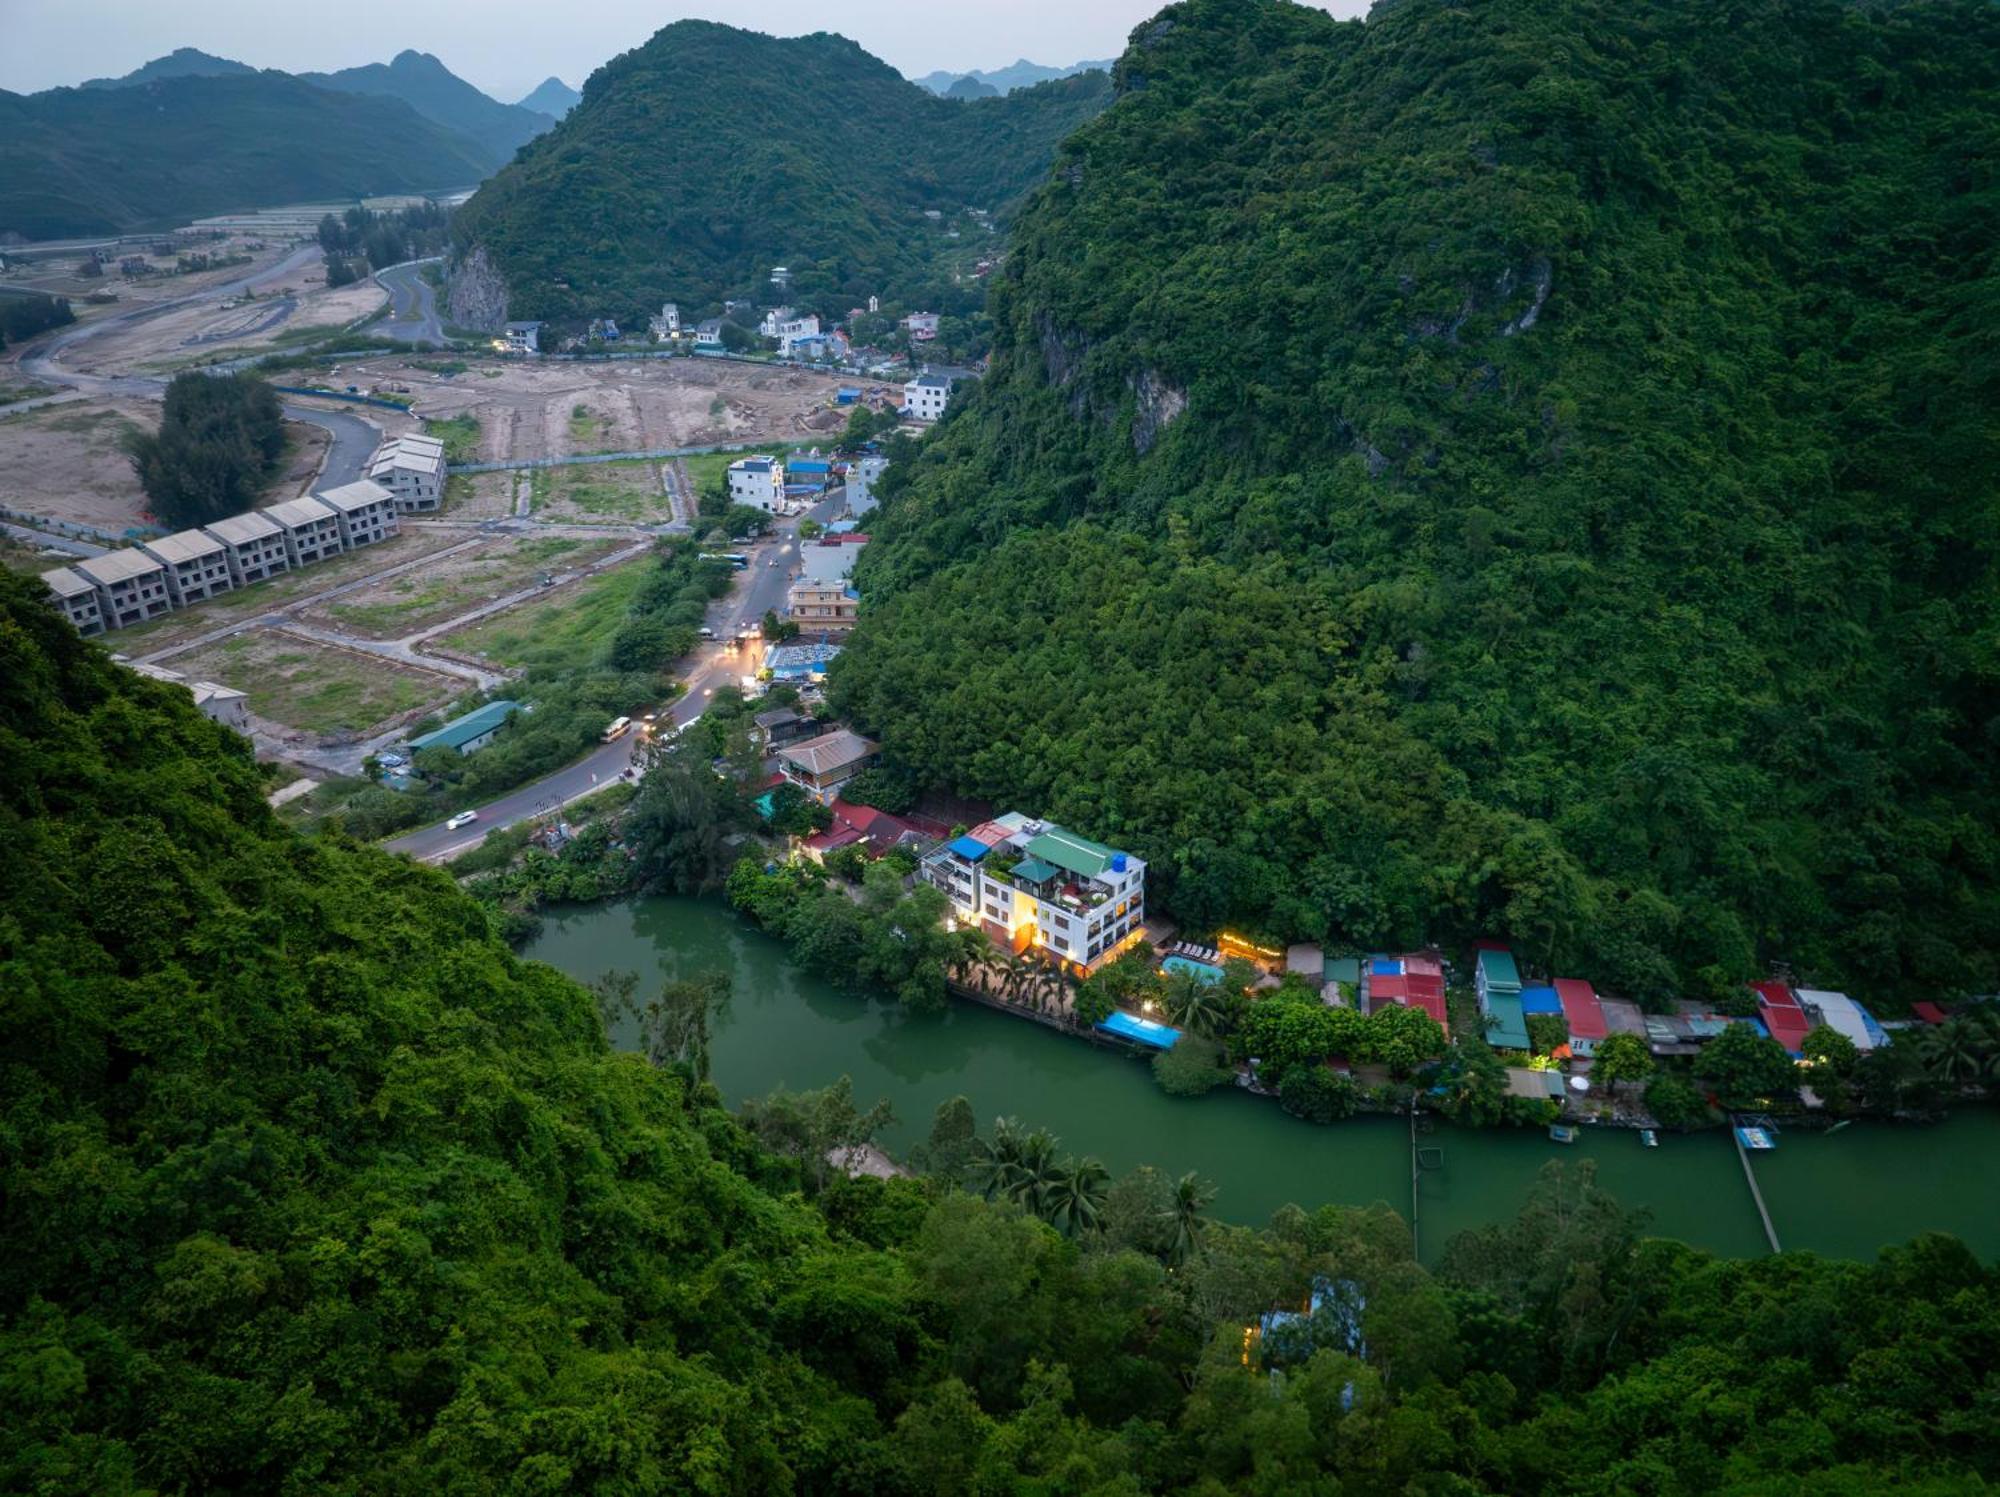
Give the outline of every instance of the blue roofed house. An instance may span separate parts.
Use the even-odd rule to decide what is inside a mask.
[[[979,924],[995,941],[1023,951],[1033,948],[1066,965],[1090,972],[1113,958],[1143,935],[1145,862],[1135,856],[1092,841],[1058,825],[1009,812],[934,850],[919,867],[919,878],[945,893],[960,924]]]
[[[408,747],[413,754],[431,748],[451,748],[462,754],[470,754],[492,742],[514,712],[526,710],[517,701],[503,700],[486,704],[409,743]]]

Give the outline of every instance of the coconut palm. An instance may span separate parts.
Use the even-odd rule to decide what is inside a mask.
[[[1073,1237],[1095,1234],[1101,1227],[1101,1216],[1109,1181],[1108,1171],[1097,1158],[1064,1158],[1050,1185],[1045,1202],[1048,1209],[1046,1219],[1066,1236]]]
[[[1939,1082],[1949,1086],[1961,1086],[1978,1080],[1988,1072],[1992,1048],[1987,1026],[1969,1016],[1959,1015],[1938,1026],[1925,1031],[1919,1041],[1921,1056],[1928,1071]]]
[[[1221,985],[1207,983],[1190,973],[1175,973],[1167,982],[1162,1001],[1168,1017],[1179,1027],[1204,1038],[1216,1038],[1224,1025],[1227,1001]]]
[[[1178,1266],[1186,1261],[1198,1243],[1204,1212],[1214,1199],[1214,1190],[1190,1171],[1180,1177],[1171,1188],[1166,1205],[1161,1213],[1167,1236],[1167,1258],[1170,1265]]]
[[[1021,1176],[1020,1162],[1024,1132],[1016,1118],[1007,1117],[996,1120],[991,1138],[977,1141],[976,1150],[970,1171],[970,1184],[988,1199],[1007,1198]]]

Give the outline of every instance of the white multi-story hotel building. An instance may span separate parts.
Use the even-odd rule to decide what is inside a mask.
[[[1087,839],[1056,825],[1011,813],[975,828],[932,852],[922,864],[919,876],[946,894],[960,923],[977,923],[994,939],[1020,950],[1032,949],[1086,971],[1095,969],[1140,938],[1144,924],[1144,862],[1135,856]]]

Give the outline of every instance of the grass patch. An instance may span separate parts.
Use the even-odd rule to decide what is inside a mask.
[[[58,393],[58,387],[44,385],[30,382],[12,383],[0,382],[0,405],[15,403]]]
[[[247,692],[251,711],[260,717],[311,733],[359,732],[396,715],[440,699],[459,686],[448,678],[398,667],[279,634],[257,632],[240,635],[173,661],[173,668],[200,679],[217,679]]]
[[[570,439],[577,453],[585,454],[616,449],[606,444],[612,427],[609,420],[586,405],[578,404],[573,409],[569,424]]]
[[[426,424],[426,433],[444,443],[444,458],[449,463],[476,462],[482,429],[479,419],[468,412],[448,418],[428,420]]]
[[[645,459],[614,463],[581,465],[531,471],[532,510],[543,517],[588,520],[645,521],[671,518],[671,506],[660,486],[655,464]]]
[[[627,617],[632,601],[649,571],[640,557],[589,580],[451,634],[438,641],[448,649],[478,656],[506,667],[561,666],[596,658]]]
[[[417,568],[351,597],[326,604],[319,612],[343,629],[369,638],[397,638],[451,619],[501,596],[532,585],[538,574],[560,560],[587,562],[609,549],[609,544],[546,536],[445,559],[435,569]]]

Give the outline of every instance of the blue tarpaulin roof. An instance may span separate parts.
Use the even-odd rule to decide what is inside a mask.
[[[1098,1029],[1163,1050],[1172,1048],[1180,1036],[1179,1031],[1169,1026],[1134,1016],[1116,1009],[1109,1017],[1097,1025]]]
[[[1548,986],[1524,987],[1519,994],[1521,1007],[1524,1014],[1562,1014],[1562,1009],[1559,997],[1555,989]]]
[[[968,835],[959,837],[949,844],[949,850],[954,854],[968,861],[976,861],[984,857],[989,850],[986,844],[982,843]]]
[[[1400,975],[1402,971],[1402,965],[1399,959],[1375,959],[1370,962],[1370,974],[1377,976],[1393,976]]]

